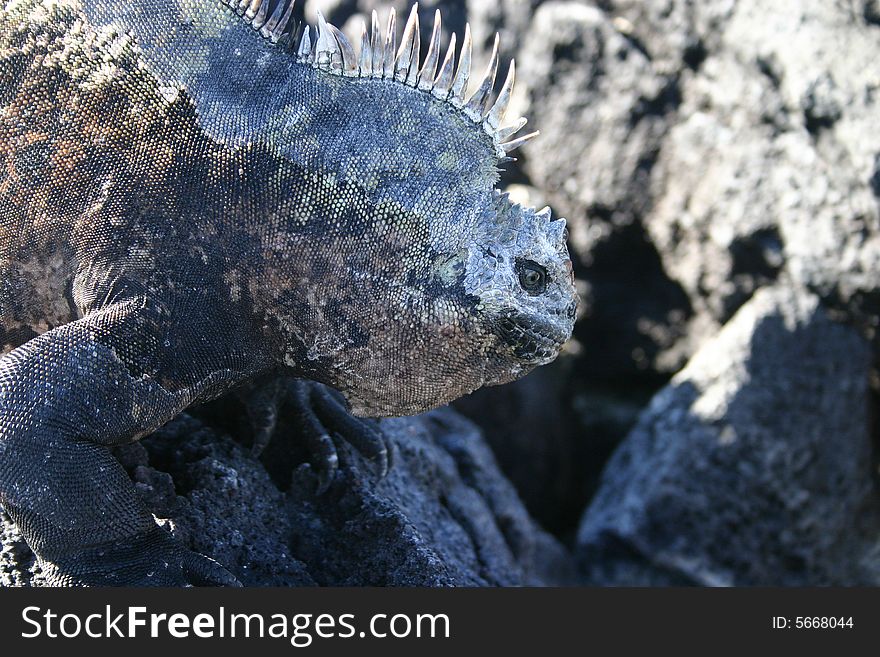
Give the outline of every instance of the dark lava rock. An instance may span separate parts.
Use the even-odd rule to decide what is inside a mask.
[[[316,496],[316,479],[308,465],[297,465],[294,472],[280,472],[278,463],[290,463],[277,455],[297,453],[298,436],[280,429],[262,463],[249,450],[186,413],[143,441],[118,451],[118,456],[133,478],[148,508],[186,545],[221,562],[247,585],[274,586],[331,585],[391,585],[414,586],[563,584],[576,581],[570,555],[529,517],[510,483],[501,476],[493,456],[474,425],[447,408],[414,418],[381,421],[382,429],[393,444],[393,466],[385,479],[377,480],[373,466],[350,448],[341,447],[341,469],[327,493]],[[1,516],[3,549],[0,553],[0,585],[38,585],[40,576],[32,555],[7,517]]]
[[[584,386],[571,371],[576,361],[569,357],[537,370],[520,380],[504,386],[483,388],[453,403],[456,409],[480,426],[504,473],[514,485],[529,512],[545,529],[567,540],[574,534],[584,507],[595,491],[602,468],[613,449],[635,423],[642,406],[651,398],[649,393],[641,403],[633,403],[639,391]]]
[[[578,539],[578,556],[587,580],[594,584],[829,585],[880,584],[880,556],[875,543],[880,527],[880,499],[872,471],[869,381],[871,358],[869,344],[856,330],[834,322],[812,294],[787,284],[760,291],[714,339],[704,345],[685,368],[655,397],[636,427],[609,461],[599,490],[583,517]]]

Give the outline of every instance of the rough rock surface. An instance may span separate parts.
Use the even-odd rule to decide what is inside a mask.
[[[315,496],[316,479],[307,466],[295,464],[297,437],[281,429],[262,463],[240,444],[185,414],[142,442],[117,454],[134,478],[152,512],[191,548],[220,560],[247,585],[277,586],[326,585],[382,585],[433,586],[540,585],[574,582],[574,564],[566,551],[530,519],[511,485],[499,474],[493,455],[471,423],[447,408],[415,418],[384,420],[381,427],[394,445],[394,466],[387,477],[378,481],[370,464],[348,448],[341,453],[342,469],[328,492]],[[41,579],[30,551],[6,516],[1,517],[3,546],[0,556],[0,585],[38,585]]]
[[[880,557],[876,531],[880,510],[872,476],[869,424],[869,343],[854,330],[831,320],[815,295],[786,285],[759,291],[654,399],[607,466],[600,488],[583,518],[578,538],[578,555],[589,582],[597,584],[801,585],[814,584],[880,584]]]
[[[731,5],[697,74],[683,80],[679,118],[665,140],[652,184],[654,205],[646,224],[668,271],[686,290],[700,312],[722,323],[761,285],[775,279],[782,271],[873,327],[880,307],[880,223],[877,176],[880,136],[874,127],[880,117],[880,77],[875,63],[880,44],[880,29],[850,5],[813,0],[797,3],[795,17],[785,4],[750,0]]]

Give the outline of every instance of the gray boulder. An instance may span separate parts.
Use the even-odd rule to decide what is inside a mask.
[[[609,462],[599,490],[584,515],[578,535],[577,555],[587,580],[594,584],[815,585],[880,584],[880,503],[873,485],[869,387],[871,356],[868,342],[855,330],[831,320],[816,296],[788,284],[759,291],[655,398]]]
[[[876,57],[880,47],[880,31],[870,19],[870,11],[821,0],[808,0],[790,5],[759,0],[727,3],[726,17],[704,33],[707,53],[698,71],[682,78],[679,118],[666,134],[651,181],[652,206],[644,222],[662,257],[664,269],[685,289],[697,315],[719,327],[761,286],[773,281],[783,272],[869,328],[876,327],[880,302],[880,217],[878,213],[880,144]],[[697,3],[693,13],[699,16],[725,2]]]

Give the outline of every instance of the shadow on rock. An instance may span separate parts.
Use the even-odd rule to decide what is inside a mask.
[[[610,461],[599,491],[583,517],[578,543],[579,560],[589,582],[600,584],[799,585],[815,584],[846,585],[880,583],[880,556],[875,540],[880,526],[880,499],[872,472],[872,439],[869,429],[869,374],[872,362],[869,344],[856,330],[834,322],[812,294],[794,286],[782,285],[760,291],[651,403],[637,425]]]

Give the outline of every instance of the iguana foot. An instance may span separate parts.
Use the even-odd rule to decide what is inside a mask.
[[[376,421],[352,416],[348,411],[341,394],[326,386],[307,380],[292,380],[289,385],[288,399],[295,404],[298,422],[314,460],[313,466],[318,478],[317,494],[325,492],[333,482],[338,468],[339,460],[337,444],[347,443],[376,464],[379,476],[384,478],[391,464],[391,446]]]
[[[293,379],[278,376],[264,379],[240,389],[238,393],[246,407],[253,437],[252,448],[254,455],[259,456],[269,443],[279,421],[279,408],[283,408],[298,428],[313,462],[307,466],[318,479],[317,490],[319,494],[325,492],[334,480],[339,464],[338,444],[347,443],[375,463],[380,477],[386,476],[390,463],[391,448],[376,421],[352,416],[347,409],[342,395],[328,386],[305,379]]]
[[[99,546],[68,554],[58,560],[41,562],[48,584],[55,586],[143,586],[162,587],[221,586],[238,587],[243,586],[236,577],[213,559],[188,550],[165,531],[157,527],[155,532],[126,541]]]

